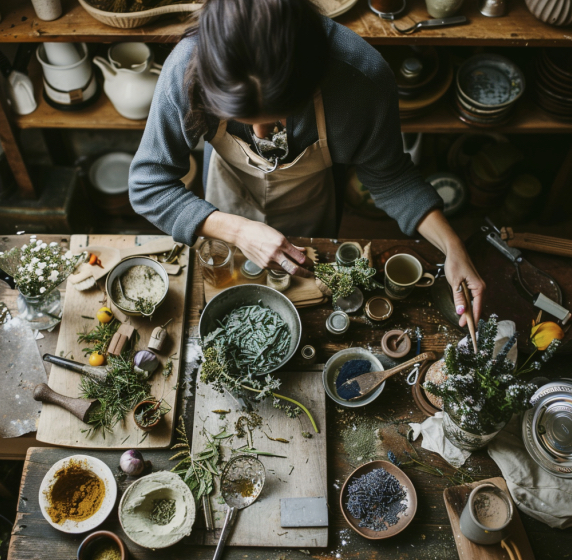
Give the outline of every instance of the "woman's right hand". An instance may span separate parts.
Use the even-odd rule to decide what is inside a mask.
[[[305,248],[295,246],[288,241],[285,236],[270,226],[266,224],[218,211],[211,214],[198,229],[197,233],[206,237],[217,238],[237,246],[247,258],[263,268],[282,269],[290,274],[308,278],[313,276],[312,270],[314,262],[305,255]]]

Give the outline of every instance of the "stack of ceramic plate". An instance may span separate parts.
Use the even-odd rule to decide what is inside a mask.
[[[406,84],[404,80],[400,80],[399,68],[396,73],[398,86],[399,100],[399,112],[402,119],[418,117],[431,111],[440,99],[445,95],[453,80],[453,66],[447,51],[441,50],[437,51],[438,56],[435,58],[431,53],[434,49],[425,50],[424,56],[419,59],[424,66],[419,76],[419,81],[411,85]]]
[[[551,48],[543,50],[542,55],[536,62],[535,85],[534,93],[537,103],[546,111],[559,120],[572,122],[572,57],[568,48],[559,49]]]
[[[508,119],[513,106],[521,96],[525,88],[525,80],[523,74],[517,66],[505,57],[495,54],[480,54],[470,58],[463,63],[459,69],[456,80],[455,107],[459,117],[465,123],[479,127],[494,127],[504,124]]]

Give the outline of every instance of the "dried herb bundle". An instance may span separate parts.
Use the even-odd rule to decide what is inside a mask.
[[[118,13],[138,12],[168,5],[173,5],[185,3],[192,3],[193,0],[86,0],[94,8],[104,11]]]
[[[149,520],[154,524],[162,526],[168,525],[174,517],[176,512],[176,500],[172,499],[160,499],[156,500],[153,500],[153,508],[149,516]]]
[[[222,441],[234,436],[224,431],[214,436],[210,436],[204,432],[208,442],[204,450],[193,457],[191,450],[182,415],[179,419],[177,443],[170,449],[179,451],[169,460],[181,459],[171,471],[179,475],[193,493],[197,501],[203,496],[207,496],[212,493],[214,486],[214,476],[220,476],[219,467],[222,461],[220,447]]]
[[[330,263],[322,263],[316,264],[314,272],[316,277],[332,291],[332,298],[334,302],[339,298],[343,298],[348,297],[356,287],[360,286],[368,290],[374,289],[373,277],[376,273],[376,268],[369,268],[369,260],[363,257],[356,260],[355,265],[351,267],[345,267]]]

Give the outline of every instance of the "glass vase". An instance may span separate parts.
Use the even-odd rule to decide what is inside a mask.
[[[471,432],[462,427],[461,423],[455,416],[444,410],[443,415],[443,428],[445,437],[457,448],[469,451],[473,451],[485,447],[504,427],[508,420],[501,422],[493,427],[492,431],[482,432]]]
[[[61,321],[61,295],[56,286],[54,289],[39,296],[29,297],[25,296],[20,292],[17,299],[17,306],[20,318],[33,330],[44,330],[52,328]]]

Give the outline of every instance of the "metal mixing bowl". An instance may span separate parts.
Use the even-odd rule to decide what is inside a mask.
[[[217,323],[236,308],[249,305],[261,305],[277,312],[289,328],[291,336],[290,347],[286,355],[279,365],[264,371],[259,375],[265,375],[277,370],[289,361],[296,352],[300,342],[302,329],[301,321],[298,312],[293,304],[286,296],[274,289],[266,286],[254,284],[246,284],[228,288],[215,296],[206,306],[201,316],[199,327],[199,333],[202,339],[221,325]]]

